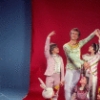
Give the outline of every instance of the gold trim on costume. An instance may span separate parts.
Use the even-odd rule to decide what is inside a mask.
[[[91,67],[96,64],[98,63],[98,61],[96,62],[89,67]]]
[[[96,69],[93,73],[92,71],[92,74],[96,73],[97,71]]]
[[[68,43],[68,45],[72,48],[70,49],[75,49],[79,47],[79,43],[77,43],[74,45],[72,45]]]

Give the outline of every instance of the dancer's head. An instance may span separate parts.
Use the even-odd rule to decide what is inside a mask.
[[[99,46],[98,44],[94,43],[90,46],[88,51],[91,53],[97,54],[96,53],[98,52]]]
[[[80,84],[86,86],[87,85],[89,81],[88,77],[84,76],[82,78],[81,76],[80,83]]]
[[[50,54],[58,54],[59,53],[59,49],[57,45],[58,44],[52,43],[50,45]]]
[[[78,40],[80,36],[80,34],[81,34],[79,29],[77,28],[73,28],[72,30],[71,28],[70,35],[71,40]]]

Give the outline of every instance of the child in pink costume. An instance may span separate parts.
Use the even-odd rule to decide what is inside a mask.
[[[59,49],[57,45],[58,44],[52,43],[50,43],[51,36],[52,36],[56,33],[54,31],[50,33],[47,37],[45,45],[45,56],[47,60],[47,68],[45,73],[46,77],[46,86],[48,87],[52,87],[56,92],[55,96],[52,96],[54,97],[50,100],[57,100],[58,96],[58,95],[60,84],[63,85],[64,79],[64,66],[62,57],[59,55]],[[61,80],[60,78],[61,75]]]

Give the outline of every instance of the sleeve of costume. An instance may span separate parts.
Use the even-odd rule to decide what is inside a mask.
[[[95,36],[94,32],[92,33],[86,38],[82,40],[81,39],[79,43],[81,48],[83,46],[88,42]]]
[[[61,60],[61,81],[64,81],[64,65],[62,57]]]
[[[73,63],[77,68],[81,68],[79,67],[78,66],[76,62],[81,63],[79,64],[83,65],[84,61],[74,55],[72,55],[70,54],[70,50],[69,50],[65,47],[63,46],[64,51],[66,55],[68,58],[69,60],[70,58],[71,63]]]
[[[45,53],[44,51],[46,58],[50,57],[50,37],[47,37],[45,45]]]
[[[87,55],[89,54],[84,54],[83,56],[82,54],[82,58],[84,61],[88,61]]]

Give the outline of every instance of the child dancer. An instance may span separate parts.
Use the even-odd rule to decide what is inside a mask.
[[[54,96],[53,96],[52,100],[57,100],[58,96],[58,95],[60,84],[63,85],[64,79],[64,66],[62,58],[59,54],[59,49],[57,45],[58,44],[52,43],[50,43],[50,40],[51,36],[52,36],[56,33],[54,31],[50,33],[47,37],[45,45],[45,54],[47,61],[47,68],[45,73],[46,77],[46,85],[47,87],[51,87],[56,91],[56,95]],[[61,75],[61,79],[60,81],[60,77]]]
[[[71,100],[89,100],[88,95],[88,77],[84,76],[82,76],[80,80],[80,85],[82,86],[76,86],[74,90],[74,92],[72,96]]]
[[[86,76],[89,77],[89,86],[92,92],[90,92],[90,96],[91,94],[90,99],[91,100],[96,100],[95,95],[96,97],[96,93],[97,79],[97,73],[98,75],[97,70],[98,63],[100,59],[100,33],[99,35],[100,31],[99,29],[96,33],[96,34],[99,39],[99,45],[95,43],[92,44],[89,48],[89,53],[91,54],[87,54],[83,55],[83,60],[87,61],[89,64],[90,66],[91,67],[86,70]]]

